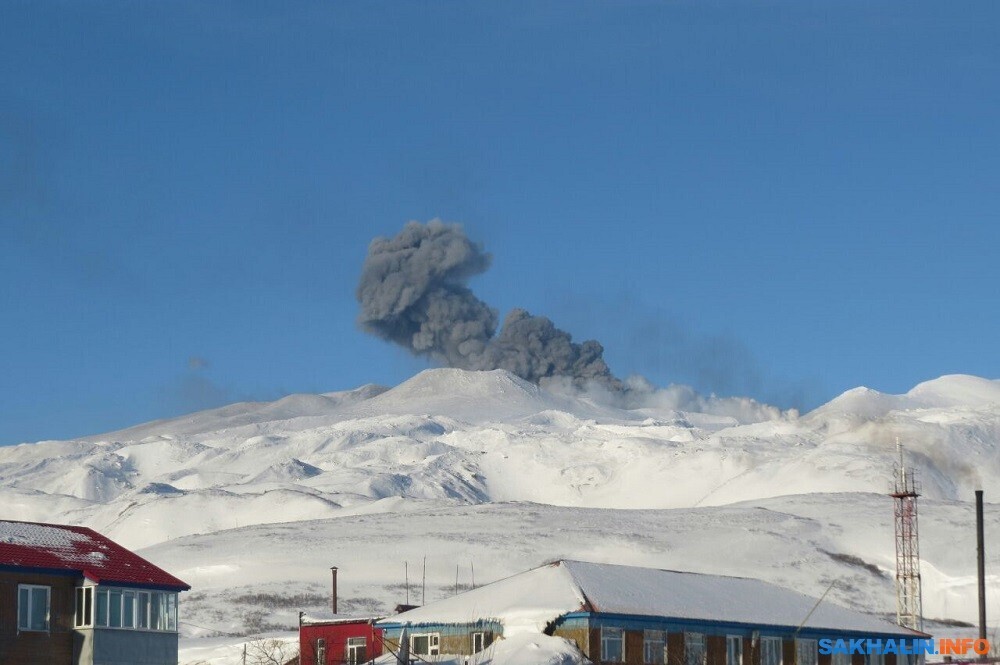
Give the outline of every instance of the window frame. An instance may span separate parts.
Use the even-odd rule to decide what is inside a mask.
[[[684,631],[684,665],[706,665],[708,654],[707,638],[705,633]],[[691,647],[697,644],[700,648],[701,658],[695,663],[692,659]]]
[[[440,655],[440,632],[429,632],[427,633],[416,633],[410,636],[410,652],[416,655]],[[426,654],[418,652],[415,647],[415,639],[424,637],[428,638],[428,651]]]
[[[32,584],[18,584],[17,605],[17,632],[40,632],[49,633],[51,630],[51,586]],[[35,628],[31,627],[34,607],[34,591],[45,590],[45,619],[43,628]],[[22,591],[27,591],[26,613],[27,625],[22,625],[21,599]]]
[[[479,653],[486,649],[486,635],[485,631],[476,631],[471,634],[471,653],[474,654]],[[477,648],[477,641],[479,642],[478,649]]]
[[[625,650],[625,632],[623,628],[610,626],[602,626],[600,630],[601,650],[601,662],[610,663],[617,662],[621,663],[625,662],[626,657]],[[618,660],[613,660],[608,657],[609,653],[607,647],[610,642],[617,642],[620,644]]]
[[[136,616],[135,627],[136,630],[152,630],[150,625],[151,601],[151,592],[141,590],[136,592],[135,612]]]
[[[368,661],[367,654],[367,638],[354,636],[356,637],[348,637],[345,643],[345,662],[349,665],[359,665]],[[364,658],[357,658],[357,652],[359,648]]]
[[[122,622],[122,628],[135,630],[138,618],[138,607],[137,598],[138,594],[135,590],[125,589],[122,592],[121,604],[122,604],[121,616]],[[127,611],[126,608],[130,606],[131,609]]]
[[[171,591],[143,590],[126,587],[98,586],[88,588],[94,588],[93,614],[92,621],[89,627],[107,629],[164,633],[178,633],[178,593]],[[126,617],[126,607],[129,603],[132,609]],[[113,607],[112,599],[117,601],[117,609]],[[104,616],[102,621],[101,612],[102,606]],[[117,617],[117,622],[112,620]]]
[[[783,665],[783,645],[782,638],[778,637],[760,637],[760,665]],[[771,645],[776,647],[775,652],[776,660],[772,661],[765,661],[765,645]]]
[[[111,587],[106,590],[108,597],[108,627],[122,628],[124,619],[123,614],[124,610],[123,603],[124,589],[117,587]]]
[[[795,638],[795,655],[796,665],[818,665],[818,641],[813,639],[805,639]],[[811,656],[810,662],[805,662],[802,657],[807,649]]]
[[[93,627],[95,618],[94,595],[94,586],[79,586],[75,588],[74,603],[74,628],[89,628]]]
[[[743,665],[743,637],[738,635],[726,635],[726,665]],[[730,656],[736,655],[736,663],[731,662]],[[731,649],[731,644],[736,644],[735,655],[733,649]]]
[[[842,652],[835,652],[831,654],[831,665],[851,665],[852,660],[851,654]]]
[[[666,665],[668,662],[667,649],[667,631],[663,630],[643,629],[643,661],[644,665]],[[659,660],[651,660],[649,656],[653,653],[659,653]],[[655,644],[661,644],[660,648],[656,651],[652,653],[651,649],[655,649]]]

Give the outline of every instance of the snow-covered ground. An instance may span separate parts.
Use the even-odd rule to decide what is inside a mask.
[[[834,583],[831,596],[847,606],[887,613],[893,611],[892,503],[885,495],[899,436],[922,479],[921,544],[926,615],[974,622],[976,617],[972,490],[985,488],[987,500],[1000,493],[1000,381],[952,375],[921,384],[903,396],[857,388],[802,416],[745,400],[700,399],[679,388],[660,390],[624,406],[604,397],[536,387],[502,371],[428,370],[392,389],[371,386],[327,395],[295,395],[270,403],[244,403],[98,436],[0,448],[0,502],[3,518],[89,525],[148,557],[196,587],[181,600],[186,636],[294,626],[296,611],[325,605],[330,565],[342,568],[341,594],[351,608],[386,610],[405,599],[404,560],[414,581],[425,554],[428,560],[428,601],[453,591],[457,565],[460,585],[470,583],[473,561],[477,582],[490,581],[558,556],[758,577],[817,595]],[[989,508],[988,542],[1000,525]],[[1000,616],[1000,597],[991,596],[992,616]],[[993,572],[999,558],[991,554],[987,566]]]

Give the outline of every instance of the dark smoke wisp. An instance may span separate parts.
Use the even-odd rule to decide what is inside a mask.
[[[394,238],[377,238],[370,244],[356,294],[361,307],[359,323],[365,331],[402,346],[417,355],[424,355],[451,367],[476,370],[504,369],[535,383],[546,377],[568,377],[578,384],[594,382],[616,390],[622,390],[622,383],[613,376],[603,358],[603,347],[597,341],[573,342],[570,334],[558,328],[546,317],[534,316],[521,309],[514,309],[507,316],[497,335],[498,312],[476,297],[465,284],[469,278],[488,269],[492,258],[480,245],[469,240],[460,226],[433,220],[425,224],[411,222]]]

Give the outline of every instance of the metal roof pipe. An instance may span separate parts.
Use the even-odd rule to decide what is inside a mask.
[[[335,616],[338,612],[338,601],[337,578],[338,567],[331,567],[332,581],[331,606],[332,612]]]
[[[979,619],[979,638],[985,640],[987,636],[986,629],[986,608],[985,585],[984,527],[983,506],[983,490],[975,490],[976,502],[977,553],[978,575],[978,597]]]

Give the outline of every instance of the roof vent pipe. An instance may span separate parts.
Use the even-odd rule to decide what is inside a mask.
[[[331,567],[332,581],[331,606],[332,612],[335,616],[338,612],[338,602],[337,579],[338,567]]]

